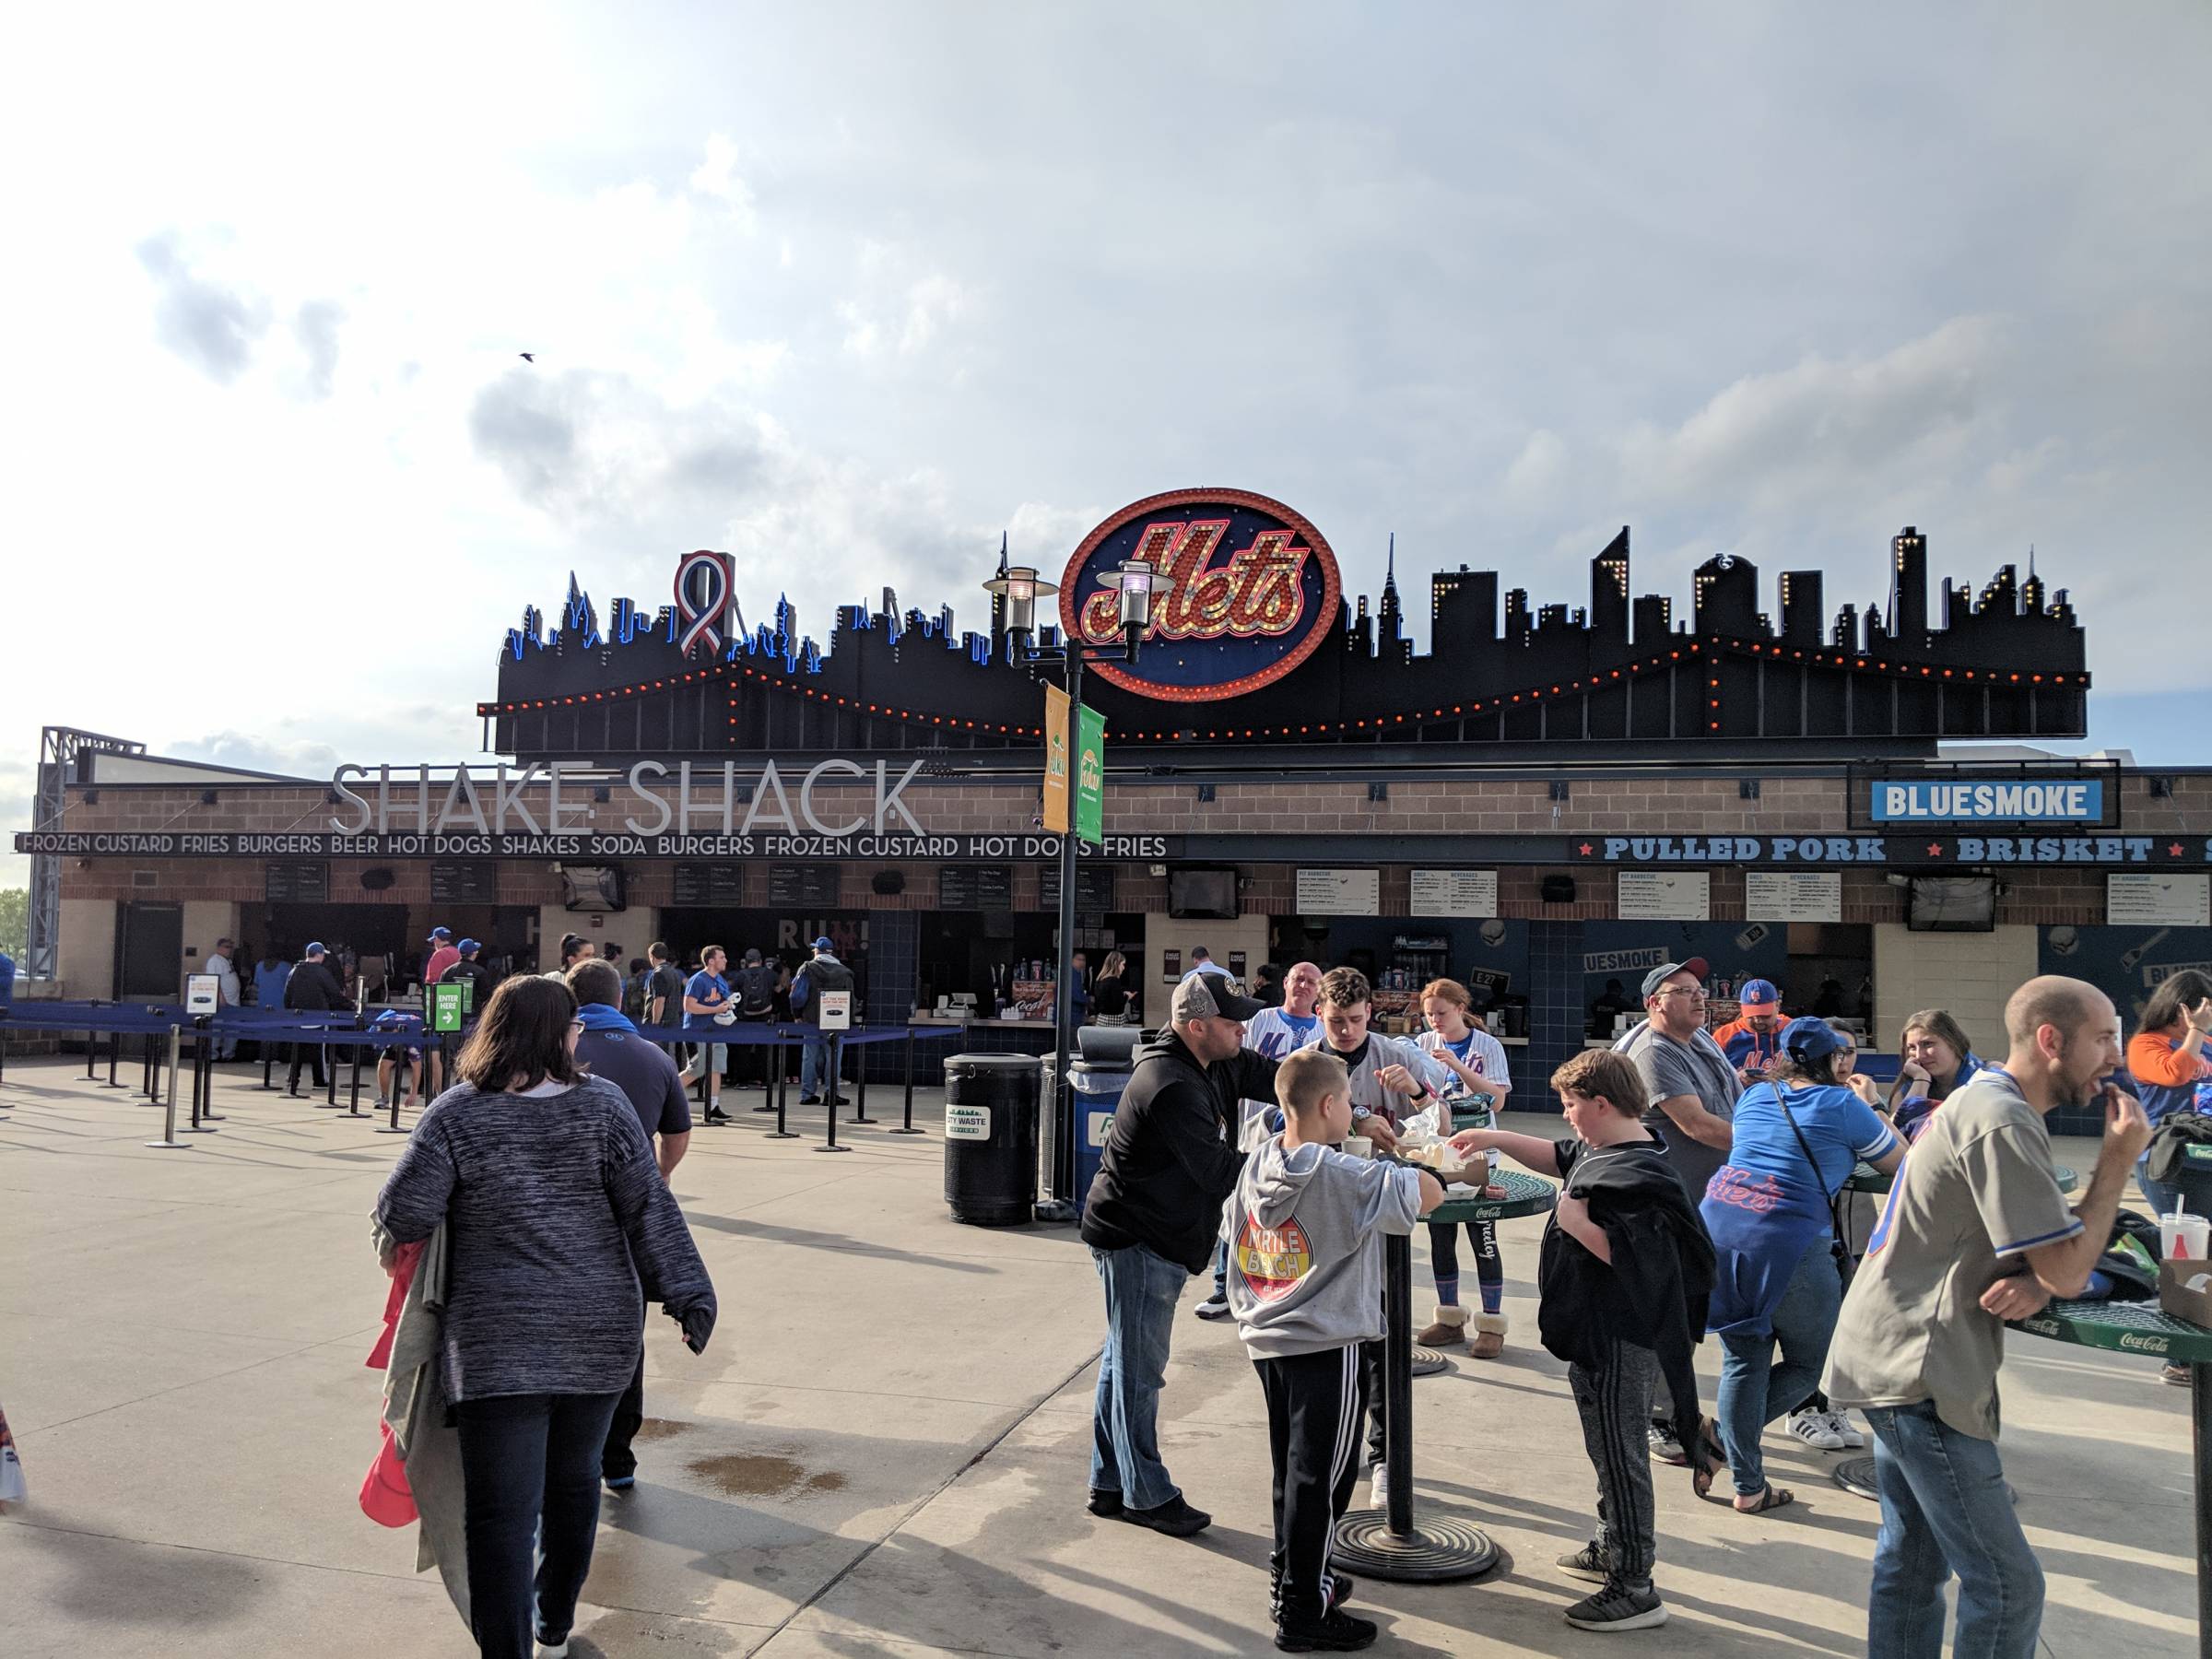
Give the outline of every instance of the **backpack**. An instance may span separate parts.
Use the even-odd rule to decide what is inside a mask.
[[[634,1022],[642,1022],[649,1007],[651,980],[649,971],[642,971],[629,978],[625,984],[622,1002],[622,1013]]]

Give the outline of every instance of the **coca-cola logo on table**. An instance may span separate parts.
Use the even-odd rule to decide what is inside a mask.
[[[1162,574],[1141,657],[1135,665],[1100,665],[1092,670],[1125,690],[1170,701],[1210,701],[1237,697],[1277,680],[1308,658],[1337,620],[1342,582],[1327,543],[1311,523],[1281,503],[1252,492],[1193,488],[1152,496],[1112,514],[1085,538],[1069,561],[1060,591],[1061,624],[1069,636],[1106,644],[1118,637],[1118,594],[1097,580],[1130,559],[1148,559]]]

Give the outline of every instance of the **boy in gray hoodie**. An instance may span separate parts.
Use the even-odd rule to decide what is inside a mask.
[[[1281,1062],[1275,1082],[1286,1126],[1250,1155],[1230,1203],[1230,1304],[1266,1397],[1275,1481],[1275,1534],[1271,1568],[1278,1649],[1286,1652],[1353,1651],[1374,1641],[1377,1626],[1339,1610],[1351,1582],[1328,1568],[1334,1534],[1359,1476],[1358,1445],[1364,1394],[1359,1346],[1382,1336],[1382,1233],[1411,1234],[1418,1220],[1442,1202],[1442,1187],[1427,1171],[1351,1157],[1335,1148],[1352,1128],[1348,1073],[1343,1060],[1320,1050],[1302,1050]]]

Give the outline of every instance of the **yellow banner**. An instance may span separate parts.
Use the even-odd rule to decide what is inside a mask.
[[[1045,831],[1065,835],[1069,831],[1071,794],[1070,741],[1070,699],[1065,690],[1048,685],[1045,688],[1045,763],[1042,791],[1042,822]]]

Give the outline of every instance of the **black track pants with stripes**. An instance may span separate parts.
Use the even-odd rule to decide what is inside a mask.
[[[1273,1469],[1275,1535],[1271,1565],[1281,1584],[1281,1616],[1318,1618],[1326,1611],[1326,1588],[1335,1524],[1347,1509],[1361,1466],[1358,1453],[1364,1405],[1363,1370],[1359,1347],[1354,1345],[1291,1357],[1255,1359],[1254,1363],[1266,1400]]]
[[[1640,1585],[1650,1580],[1655,1557],[1654,1500],[1646,1427],[1659,1368],[1653,1350],[1617,1340],[1608,1344],[1605,1364],[1595,1368],[1571,1362],[1567,1374],[1598,1487],[1598,1542],[1615,1578]]]

